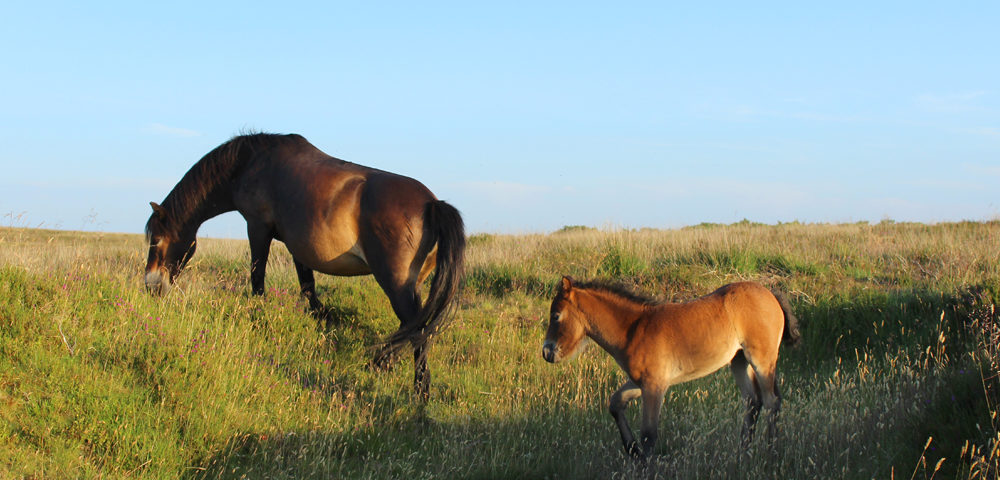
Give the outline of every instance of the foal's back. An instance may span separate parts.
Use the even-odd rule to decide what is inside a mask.
[[[671,385],[704,376],[728,364],[740,349],[771,364],[771,358],[776,359],[778,346],[782,335],[784,318],[780,304],[771,292],[759,284],[748,282],[739,282],[726,285],[707,295],[685,303],[660,305],[652,309],[643,323],[636,328],[637,337],[646,337],[640,342],[634,342],[633,355],[657,364],[648,366],[667,374]]]

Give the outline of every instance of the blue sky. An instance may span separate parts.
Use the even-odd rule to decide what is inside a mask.
[[[330,155],[417,178],[462,211],[470,232],[546,232],[568,225],[671,228],[703,222],[809,222],[986,220],[1000,217],[1000,34],[999,2],[837,2],[826,5],[804,3],[530,2],[379,3],[375,2],[39,2],[6,2],[0,10],[0,225],[140,233],[151,209],[201,156],[243,129],[301,134]],[[200,235],[242,237],[246,229],[239,215],[227,214],[203,225]]]

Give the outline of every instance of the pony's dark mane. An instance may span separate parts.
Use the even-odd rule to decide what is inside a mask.
[[[590,280],[572,285],[574,289],[596,290],[622,298],[630,302],[648,306],[662,305],[663,301],[643,294],[638,293],[627,287],[619,283],[603,280]]]
[[[169,214],[167,218],[161,218],[157,215],[151,216],[144,230],[149,238],[154,221],[158,221],[167,232],[176,233],[188,223],[201,207],[209,195],[221,184],[227,181],[251,158],[256,151],[279,142],[291,139],[304,141],[303,137],[296,135],[284,135],[256,132],[248,132],[234,137],[214,149],[202,157],[182,178],[163,200],[162,205]]]

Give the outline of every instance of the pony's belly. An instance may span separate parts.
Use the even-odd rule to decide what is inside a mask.
[[[330,260],[323,262],[314,269],[320,272],[331,275],[342,276],[347,276],[366,275],[371,273],[370,268],[364,259],[352,253],[348,252]]]
[[[364,254],[358,243],[350,246],[329,244],[314,245],[300,243],[290,244],[285,242],[292,256],[309,268],[317,272],[337,276],[354,276],[371,274],[371,270]]]

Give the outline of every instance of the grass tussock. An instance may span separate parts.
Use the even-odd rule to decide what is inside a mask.
[[[0,478],[806,478],[996,478],[999,471],[1000,329],[995,309],[1000,293],[1000,222],[938,224],[763,225],[743,222],[666,231],[604,231],[572,226],[550,235],[476,235],[469,238],[466,276],[452,326],[441,335],[428,357],[433,378],[430,402],[424,405],[411,395],[412,364],[404,358],[394,371],[379,373],[367,368],[374,347],[399,324],[373,279],[317,277],[320,296],[330,308],[331,322],[319,323],[304,312],[290,258],[284,248],[273,248],[265,297],[250,297],[247,285],[249,252],[245,241],[205,239],[174,291],[162,298],[149,297],[140,288],[145,250],[142,236],[0,228]],[[570,363],[551,366],[540,359],[540,347],[554,284],[563,275],[609,278],[670,301],[690,300],[734,280],[753,280],[786,292],[801,323],[803,341],[778,359],[784,400],[776,453],[755,441],[748,461],[737,457],[741,407],[733,380],[723,371],[668,391],[656,454],[646,468],[626,459],[606,407],[609,396],[625,379],[608,356],[594,347]],[[628,410],[637,425],[638,406]]]

